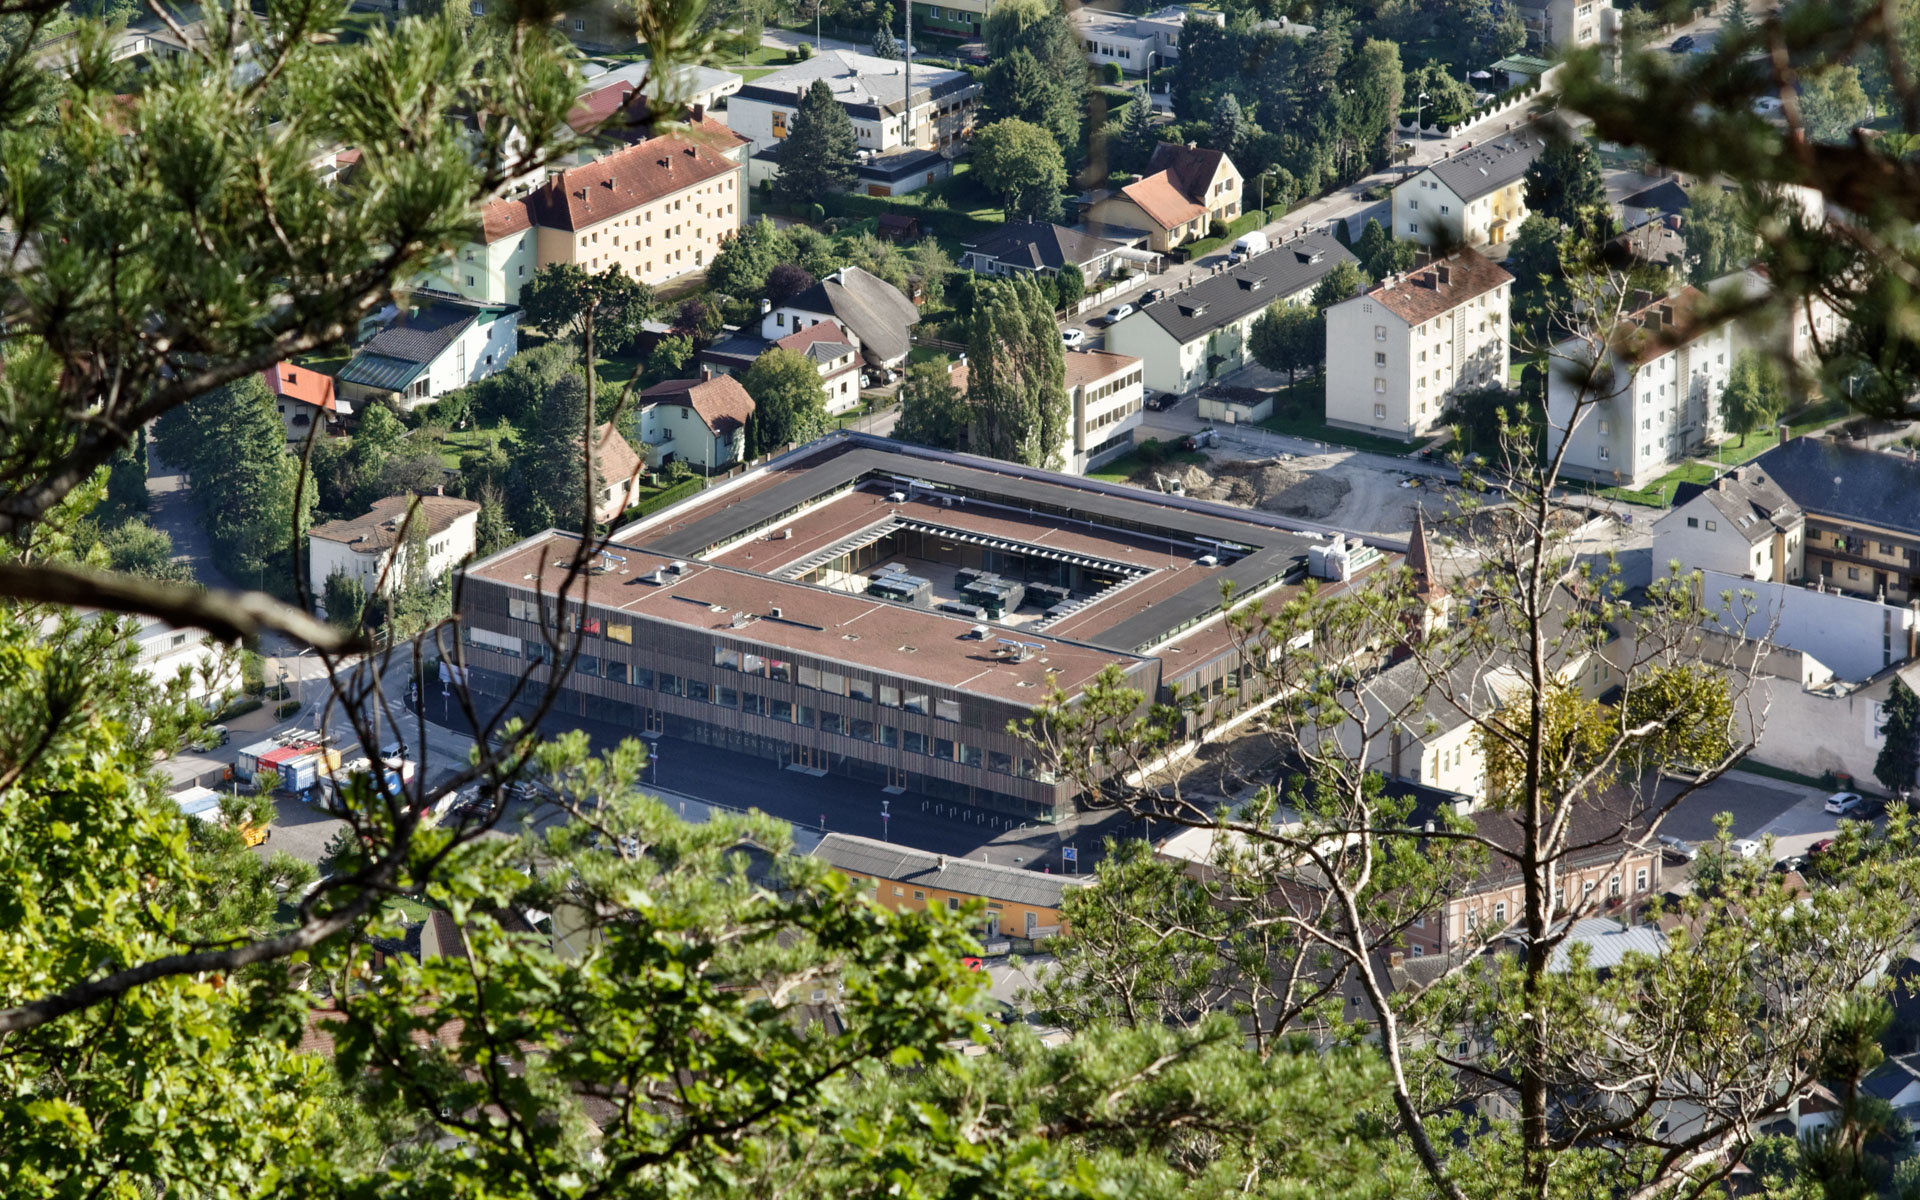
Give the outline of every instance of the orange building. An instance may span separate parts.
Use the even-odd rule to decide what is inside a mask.
[[[1091,880],[966,858],[956,858],[862,837],[836,833],[825,836],[811,854],[854,882],[870,889],[878,903],[892,909],[925,909],[942,905],[953,911],[972,901],[986,902],[985,939],[1006,936],[1040,938],[1061,932],[1061,901],[1066,889],[1087,885]]]

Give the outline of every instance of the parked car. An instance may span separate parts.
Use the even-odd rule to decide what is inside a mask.
[[[966,956],[962,958],[962,963],[971,971],[979,972],[985,970],[985,964],[983,959],[975,956]]]
[[[1085,344],[1087,337],[1085,330],[1074,328],[1062,330],[1062,344],[1069,349],[1075,349]]]
[[[1824,806],[1824,811],[1829,814],[1850,815],[1858,815],[1863,803],[1860,794],[1848,792],[1836,792],[1829,797]]]
[[[1226,265],[1229,267],[1235,267],[1239,265],[1247,259],[1248,255],[1242,252],[1236,251],[1229,254],[1226,259]]]
[[[1142,306],[1153,303],[1165,298],[1166,293],[1163,288],[1151,288],[1142,294],[1138,302]]]
[[[1176,406],[1180,398],[1176,393],[1168,392],[1150,393],[1145,399],[1145,404],[1148,409],[1155,411],[1163,411]]]
[[[1761,843],[1757,840],[1741,838],[1731,842],[1729,848],[1730,853],[1736,858],[1747,859],[1755,858],[1761,853],[1762,847]]]
[[[1683,861],[1694,861],[1698,856],[1698,847],[1674,835],[1660,835],[1657,840],[1664,853],[1678,858]]]
[[[1105,319],[1109,325],[1137,311],[1133,303],[1124,303],[1111,308],[1105,315]]]
[[[1779,874],[1785,874],[1791,872],[1804,872],[1808,867],[1810,859],[1804,855],[1791,855],[1778,861],[1772,866],[1772,871]]]
[[[191,749],[201,753],[227,744],[230,740],[230,733],[226,725],[215,724],[209,726],[189,743]]]
[[[1676,53],[1686,53],[1692,50],[1695,44],[1695,39],[1689,35],[1681,35],[1671,44],[1671,52]]]

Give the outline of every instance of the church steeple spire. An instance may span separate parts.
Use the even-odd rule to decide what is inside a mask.
[[[1412,575],[1416,594],[1430,600],[1445,596],[1447,590],[1441,582],[1435,569],[1432,552],[1422,510],[1416,508],[1406,559],[1407,566]]]

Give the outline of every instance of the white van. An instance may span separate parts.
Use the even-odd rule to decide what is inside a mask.
[[[1239,238],[1234,245],[1233,251],[1236,255],[1251,256],[1266,252],[1270,247],[1268,238],[1264,231],[1255,230]]]

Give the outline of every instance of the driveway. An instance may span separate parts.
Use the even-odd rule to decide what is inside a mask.
[[[153,439],[148,437],[148,489],[151,523],[171,536],[174,548],[174,561],[188,563],[196,580],[207,587],[233,590],[234,586],[214,564],[211,556],[210,543],[188,491],[185,474],[162,459]]]
[[[1722,812],[1732,815],[1732,837],[1758,839],[1770,835],[1775,838],[1774,858],[1805,852],[1812,843],[1837,831],[1836,818],[1821,811],[1828,793],[1806,786],[1734,770],[1685,799],[1665,820],[1661,831],[1691,841],[1709,840],[1715,835],[1714,820]],[[1671,782],[1663,785],[1663,795],[1671,795],[1680,785]]]

